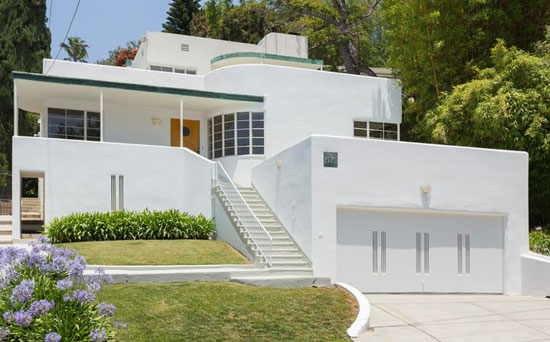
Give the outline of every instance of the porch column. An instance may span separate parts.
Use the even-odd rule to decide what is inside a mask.
[[[103,88],[100,88],[100,141],[103,142],[104,138],[104,103],[103,92]]]
[[[180,140],[180,148],[184,147],[183,146],[183,96],[181,96],[180,99],[180,125],[179,123],[180,128],[180,132],[179,136]]]
[[[18,136],[18,124],[19,120],[18,109],[18,101],[17,84],[17,80],[14,80],[14,96],[13,100],[14,114],[14,136]]]

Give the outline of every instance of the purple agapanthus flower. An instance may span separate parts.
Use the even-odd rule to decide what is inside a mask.
[[[49,244],[50,242],[50,241],[48,237],[44,235],[40,235],[37,239],[37,243],[42,244]]]
[[[68,290],[68,289],[72,288],[73,284],[73,283],[70,278],[65,278],[58,281],[57,281],[56,285],[56,289],[62,291]]]
[[[64,296],[64,301],[75,300],[81,303],[92,302],[95,300],[95,293],[93,292],[82,290],[75,290],[72,295],[73,296],[67,296],[69,295]]]
[[[122,329],[126,329],[127,328],[127,324],[120,322],[119,323],[116,319],[114,322],[114,327],[118,329],[118,328]]]
[[[8,323],[13,322],[14,316],[13,312],[12,311],[8,311],[4,313],[3,312],[3,317],[4,321]]]
[[[23,304],[28,302],[32,297],[35,284],[34,280],[30,280],[24,279],[19,285],[15,286],[11,296],[11,300],[12,304],[20,303]]]
[[[17,325],[21,327],[25,327],[30,325],[32,321],[32,317],[30,313],[24,310],[20,310],[14,313],[14,320]]]
[[[108,304],[108,303],[103,302],[98,305],[98,310],[100,314],[108,317],[112,317],[115,315],[115,311],[116,307],[112,304]]]
[[[82,275],[86,266],[85,260],[84,257],[80,256],[75,256],[73,259],[67,260],[66,264],[66,269],[70,276],[76,277]]]
[[[98,329],[94,329],[96,330],[91,331],[89,337],[90,335],[90,341],[93,342],[102,342],[106,340],[107,336],[106,332],[102,330]]]
[[[32,303],[29,309],[29,311],[33,317],[38,317],[44,315],[50,311],[55,305],[55,302],[52,300],[49,301],[44,299],[45,300],[42,300],[36,301]]]
[[[61,340],[61,336],[55,332],[49,332],[45,337],[45,338],[44,342],[58,342]]]
[[[9,328],[5,327],[0,327],[0,341],[5,339],[9,336],[11,332]]]

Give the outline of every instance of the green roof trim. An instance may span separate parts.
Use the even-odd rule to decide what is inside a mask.
[[[263,103],[264,99],[263,96],[248,95],[207,91],[199,90],[155,86],[139,84],[117,82],[66,77],[54,76],[32,73],[13,71],[13,79],[18,79],[52,83],[109,88],[147,92],[187,96],[227,100],[251,102],[258,102]]]
[[[257,52],[238,52],[234,53],[223,54],[218,56],[211,59],[211,65],[219,61],[232,58],[247,57],[257,58],[270,59],[284,61],[307,64],[311,64],[316,65],[323,66],[323,60],[294,57],[273,54]]]

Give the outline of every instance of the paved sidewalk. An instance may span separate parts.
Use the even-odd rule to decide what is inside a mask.
[[[435,341],[454,342],[493,342],[550,341],[550,299],[519,296],[477,295],[380,295],[366,294],[371,304],[371,331],[354,341],[359,342],[379,341],[390,342],[431,342]]]

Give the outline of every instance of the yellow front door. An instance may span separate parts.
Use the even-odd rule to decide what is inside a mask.
[[[180,146],[180,135],[184,136],[183,137],[183,146],[197,153],[200,153],[200,120],[183,120],[183,129],[181,129],[180,124],[180,120],[175,118],[171,118],[171,146],[178,147]]]

